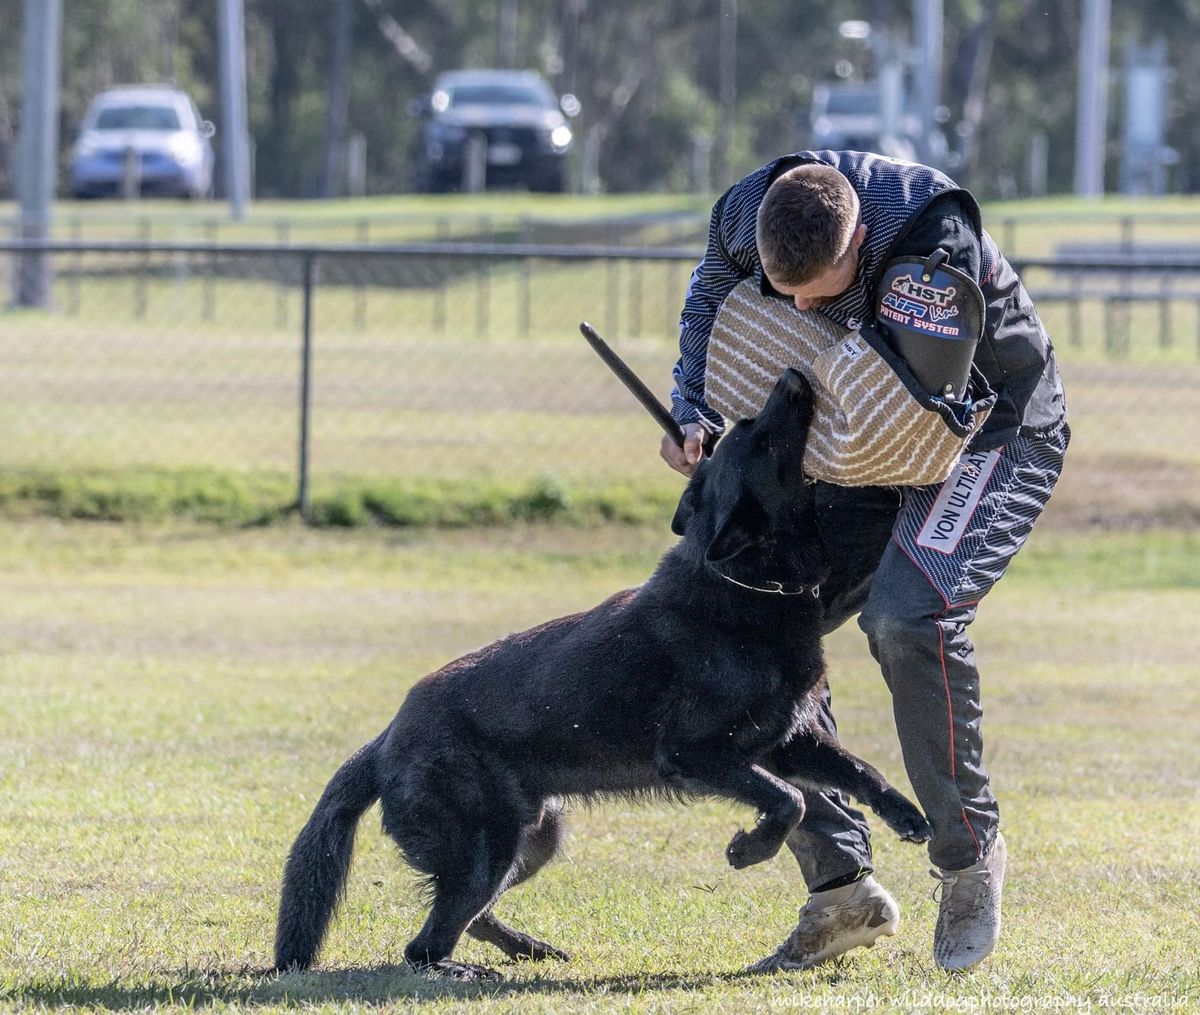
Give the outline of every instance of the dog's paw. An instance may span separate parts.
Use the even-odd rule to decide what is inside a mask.
[[[740,829],[732,838],[726,849],[726,858],[731,867],[740,870],[771,858],[777,854],[786,838],[786,832],[781,835],[774,829],[760,824],[750,831]]]
[[[915,843],[923,843],[930,840],[932,833],[932,829],[922,814],[912,803],[896,790],[889,788],[885,793],[880,805],[877,809],[877,813],[902,840]]]
[[[520,948],[511,952],[509,956],[518,961],[541,961],[552,959],[565,962],[571,960],[572,956],[568,953],[557,948],[545,942],[532,938],[528,938],[526,943]]]
[[[483,965],[459,962],[449,959],[444,959],[437,962],[417,965],[411,967],[417,972],[466,982],[499,981],[504,978],[499,972]]]

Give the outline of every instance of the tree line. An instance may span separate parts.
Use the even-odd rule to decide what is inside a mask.
[[[337,170],[352,133],[366,140],[368,193],[405,192],[418,184],[415,145],[420,125],[408,110],[413,99],[429,91],[435,73],[460,67],[512,66],[540,70],[559,93],[574,93],[582,108],[572,126],[597,147],[599,183],[606,191],[718,190],[776,154],[807,147],[813,86],[822,81],[870,77],[874,56],[867,42],[838,33],[845,20],[864,20],[901,38],[909,32],[912,3],[881,0],[316,0],[245,0],[249,115],[255,155],[255,191],[259,197],[311,197],[339,193],[344,184]],[[1078,48],[1082,0],[945,0],[943,98],[951,147],[960,154],[954,174],[984,197],[1026,193],[1030,144],[1037,133],[1048,141],[1047,184],[1051,193],[1071,190]],[[115,83],[167,81],[185,88],[220,132],[216,0],[64,0],[60,136],[64,162],[88,101],[98,91]],[[1200,24],[1200,0],[1152,0],[1113,6],[1113,71],[1119,70],[1122,40],[1166,35],[1174,76],[1168,141],[1180,152],[1176,188],[1200,191]],[[20,111],[22,0],[0,0],[0,136],[0,196],[12,195],[13,150]],[[1110,185],[1115,183],[1122,101],[1115,80],[1110,96]]]

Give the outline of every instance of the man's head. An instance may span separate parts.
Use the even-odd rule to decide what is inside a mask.
[[[858,253],[867,231],[859,221],[859,199],[849,182],[836,168],[822,164],[806,164],[787,171],[770,185],[757,214],[756,242],[766,278],[777,291],[792,297],[798,309],[809,309],[832,301],[852,284],[858,265]]]

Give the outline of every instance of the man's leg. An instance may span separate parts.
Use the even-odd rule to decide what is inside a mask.
[[[888,544],[902,500],[896,489],[879,487],[845,488],[818,482],[815,499],[821,533],[828,554],[831,574],[823,585],[821,597],[825,615],[822,635],[831,633],[860,611],[866,602],[873,575]],[[872,872],[869,827],[865,817],[842,792],[808,793],[805,818],[788,839],[788,847],[796,858],[810,892],[839,887]],[[829,687],[823,691],[820,719],[824,728],[836,737],[836,725],[831,708]]]
[[[929,846],[930,858],[939,868],[962,869],[976,862],[989,848],[998,828],[998,811],[983,762],[979,678],[967,628],[977,613],[974,604],[951,609],[899,546],[891,544],[876,575],[872,593],[859,621],[891,692],[896,725],[910,782],[934,832]]]
[[[999,813],[984,764],[979,674],[967,629],[976,616],[977,604],[1000,577],[1029,534],[1058,477],[1070,432],[1065,430],[1046,438],[1018,438],[999,451],[969,454],[944,485],[912,491],[898,520],[894,539],[885,552],[859,620],[892,694],[894,715],[909,779],[933,829],[929,850],[943,889],[934,956],[945,969],[968,968],[990,953],[998,936],[1005,847],[999,832]]]
[[[870,946],[880,935],[895,934],[900,914],[893,898],[873,878],[869,827],[864,816],[842,792],[805,793],[806,815],[786,843],[798,862],[811,895],[793,931],[774,953],[749,968],[754,971],[807,968],[857,947]],[[870,588],[871,577],[890,538],[901,500],[894,488],[842,488],[818,482],[816,498],[822,533],[830,559],[831,576],[821,589],[825,616],[823,635],[835,630],[862,608]],[[822,696],[820,722],[836,737],[836,727],[827,686]]]

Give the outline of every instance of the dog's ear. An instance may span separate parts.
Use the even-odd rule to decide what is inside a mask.
[[[715,562],[730,559],[766,537],[770,524],[770,518],[760,502],[748,491],[743,491],[732,511],[720,526],[705,555],[706,561]]]
[[[671,523],[671,528],[673,533],[680,536],[684,535],[688,523],[699,509],[702,498],[703,473],[693,477],[684,491],[679,501]]]

